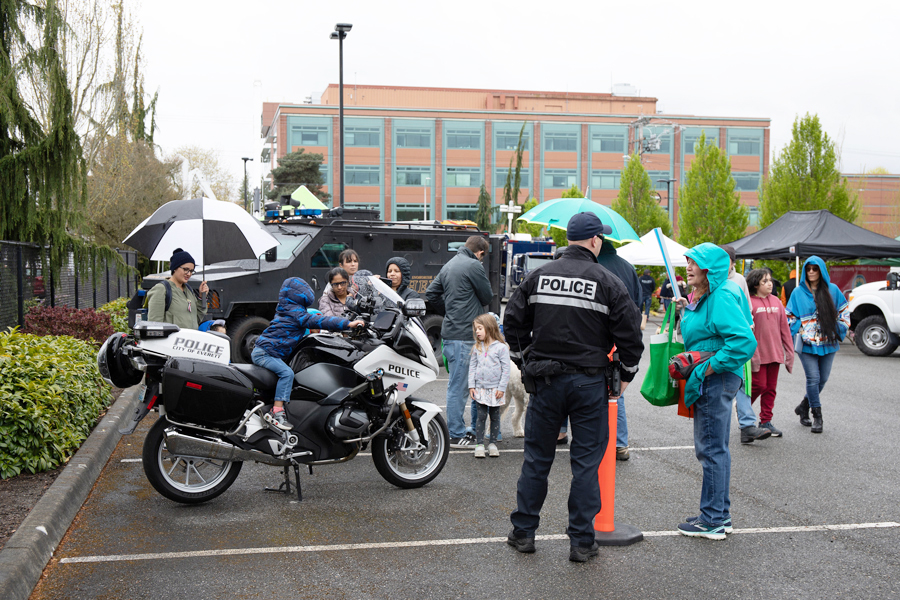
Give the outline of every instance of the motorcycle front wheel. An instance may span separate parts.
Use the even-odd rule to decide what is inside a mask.
[[[411,447],[411,442],[406,435],[401,421],[387,433],[374,439],[372,443],[372,457],[377,470],[386,481],[398,487],[408,489],[421,487],[433,480],[441,471],[445,465],[449,454],[449,432],[443,416],[438,414],[428,423],[428,432],[430,439],[426,448],[416,449]]]
[[[164,432],[172,427],[165,417],[161,417],[151,428],[144,441],[142,461],[146,477],[153,487],[162,495],[171,500],[186,504],[198,504],[214,498],[226,491],[236,479],[243,465],[241,461],[229,461],[171,454],[166,448]]]

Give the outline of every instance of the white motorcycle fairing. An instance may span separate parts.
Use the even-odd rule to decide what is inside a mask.
[[[426,412],[420,417],[420,422],[426,441],[430,441],[430,435],[428,425],[433,418],[438,414],[442,412],[438,406],[432,403],[421,400],[414,400],[410,403]]]
[[[189,329],[181,329],[164,337],[154,337],[153,334],[155,330],[152,322],[143,322],[145,329],[140,339],[134,343],[141,350],[164,356],[207,361],[223,364],[229,364],[231,355],[230,340],[225,336],[219,334]],[[161,336],[162,328],[160,324],[159,331]]]
[[[426,384],[436,380],[436,374],[430,369],[420,363],[402,356],[387,346],[380,346],[359,361],[353,367],[362,377],[381,369],[383,370],[383,380],[385,388],[397,383],[397,403],[403,402],[407,397]]]

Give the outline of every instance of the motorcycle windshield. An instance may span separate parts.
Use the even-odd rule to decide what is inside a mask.
[[[402,302],[402,298],[390,287],[383,282],[378,276],[373,275],[367,278],[377,292],[387,299],[393,302],[398,306]]]

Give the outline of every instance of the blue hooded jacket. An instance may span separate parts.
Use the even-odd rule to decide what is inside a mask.
[[[299,343],[308,329],[324,329],[332,331],[341,331],[347,329],[350,323],[348,319],[311,314],[306,310],[314,301],[315,295],[307,283],[299,277],[285,279],[281,287],[275,318],[259,337],[256,342],[256,347],[263,350],[272,357],[286,360]]]
[[[819,283],[827,285],[838,315],[836,325],[839,340],[843,340],[850,328],[849,304],[837,285],[830,282],[830,278],[824,261],[816,255],[805,260],[800,276],[800,282],[790,296],[786,309],[786,313],[793,337],[800,331],[803,344],[802,352],[810,354],[824,355],[836,352],[839,348],[839,342],[830,342],[824,339],[818,324],[818,315],[813,294],[807,283],[807,266],[811,263],[818,266],[821,279]]]
[[[684,312],[681,329],[686,351],[715,352],[709,363],[715,373],[730,372],[743,379],[743,366],[753,355],[758,344],[751,327],[752,318],[748,299],[738,285],[728,280],[730,261],[728,254],[713,243],[704,243],[690,249],[685,255],[690,258],[702,269],[707,270],[709,292],[689,306]],[[690,406],[699,399],[701,386],[707,366],[695,368],[685,386],[685,405]]]

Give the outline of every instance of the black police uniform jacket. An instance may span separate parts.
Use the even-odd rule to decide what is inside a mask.
[[[608,365],[608,354],[615,342],[622,367],[622,380],[628,382],[634,378],[643,349],[640,312],[620,279],[597,263],[591,251],[579,246],[570,246],[559,259],[544,265],[529,274],[508,300],[504,318],[504,335],[509,346],[511,358],[520,363],[524,352],[528,350],[526,360],[557,360],[572,368],[599,368]]]

